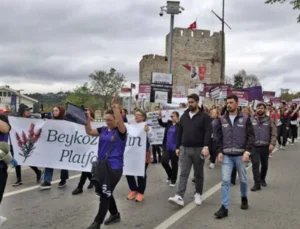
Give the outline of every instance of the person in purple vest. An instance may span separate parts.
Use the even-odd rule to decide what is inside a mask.
[[[162,119],[162,115],[161,111],[159,111],[158,122],[161,127],[165,128],[165,131],[163,141],[163,146],[162,165],[164,168],[166,172],[168,177],[167,182],[168,182],[170,187],[175,187],[177,179],[178,169],[178,161],[179,159],[176,153],[177,134],[179,126],[178,121],[179,123],[179,113],[176,111],[172,112],[171,116],[171,120],[166,121],[168,122],[163,122]],[[170,167],[170,160],[171,162],[172,167]]]
[[[110,187],[110,194],[108,195],[103,188],[101,193],[97,193],[100,195],[100,202],[98,212],[95,218],[93,223],[87,229],[100,229],[102,224],[109,225],[118,222],[121,220],[113,194],[114,189],[120,180],[122,176],[123,170],[123,159],[126,145],[127,135],[127,130],[122,117],[121,112],[120,106],[116,103],[116,99],[113,100],[112,110],[107,110],[104,117],[106,122],[107,126],[98,128],[96,129],[92,129],[91,124],[91,117],[87,114],[87,123],[85,127],[87,134],[93,136],[99,136],[98,155],[98,161],[103,161],[107,160],[108,165],[109,169],[105,171],[105,176],[109,179]],[[104,222],[108,209],[111,214],[109,218]]]
[[[277,129],[274,121],[270,117],[266,115],[266,106],[263,102],[256,105],[256,116],[252,117],[252,124],[254,129],[255,137],[255,145],[254,149],[252,153],[251,160],[253,165],[252,168],[255,185],[250,190],[254,192],[260,190],[261,190],[261,186],[266,187],[267,185],[266,181],[265,181],[267,173],[268,167],[269,154],[274,150],[276,144],[277,138]],[[261,169],[259,168],[261,163]]]
[[[216,218],[220,219],[228,216],[228,212],[230,196],[231,173],[234,167],[237,169],[240,181],[241,203],[241,209],[245,210],[248,209],[248,202],[247,193],[248,189],[246,169],[246,164],[248,161],[254,145],[254,132],[250,117],[238,110],[239,104],[237,95],[229,95],[226,100],[227,102],[227,113],[219,119],[216,125],[217,143],[216,141],[218,156],[218,161],[222,163],[222,177],[221,198],[222,206],[215,214]]]
[[[8,118],[6,115],[0,114],[0,142],[3,142],[8,143],[9,136],[9,132],[11,128],[10,124],[9,123]],[[0,163],[0,203],[2,202],[3,196],[5,189],[8,176],[7,170],[8,166],[1,158]],[[1,216],[0,217],[0,226],[7,220],[5,217]],[[12,159],[11,163],[15,166],[13,167],[17,166],[17,161],[16,163],[15,159]]]

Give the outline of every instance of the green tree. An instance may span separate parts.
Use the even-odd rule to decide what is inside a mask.
[[[296,10],[300,10],[300,0],[289,0],[288,2],[292,5],[293,5],[293,9]],[[288,1],[287,0],[266,0],[265,3],[268,4],[280,3],[284,3]],[[300,22],[300,14],[297,19],[298,21],[299,24]]]
[[[291,100],[300,98],[300,92],[296,92],[298,93],[285,93],[281,94],[280,98],[283,100],[288,101],[293,101]]]
[[[252,87],[259,86],[261,85],[259,80],[257,76],[253,75],[247,75],[246,71],[244,70],[240,70],[238,73],[233,76],[234,83],[233,88],[238,89],[247,88]]]
[[[101,98],[101,102],[102,108],[107,109],[108,105],[112,99],[112,96],[116,93],[124,86],[125,80],[125,76],[122,74],[116,71],[116,69],[112,68],[111,68],[109,72],[103,71],[102,70],[94,71],[95,72],[89,75],[89,76],[92,81],[92,90],[94,94]]]
[[[89,107],[93,109],[95,109],[99,108],[99,102],[93,92],[91,87],[88,83],[84,83],[82,86],[78,86],[67,96],[66,101],[75,105],[79,106],[83,105],[85,107]]]

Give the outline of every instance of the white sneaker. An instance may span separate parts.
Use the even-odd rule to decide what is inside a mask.
[[[169,187],[173,188],[174,187],[176,186],[176,183],[171,182],[169,185]]]
[[[201,195],[198,193],[197,192],[194,196],[194,200],[196,205],[201,205],[202,203]]]
[[[0,229],[1,227],[7,220],[7,218],[2,216],[0,216]]]
[[[281,149],[283,150],[286,150],[286,147],[284,146],[283,145]]]
[[[182,207],[184,206],[184,201],[182,197],[178,195],[173,196],[175,197],[171,197],[168,199],[169,203]]]
[[[215,168],[215,164],[214,163],[210,163],[209,167],[210,169],[214,169]]]

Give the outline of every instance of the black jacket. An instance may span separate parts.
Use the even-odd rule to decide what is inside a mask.
[[[165,128],[164,136],[163,141],[163,149],[166,150],[166,145],[167,135],[169,128],[173,125],[172,121],[168,120],[167,122],[163,122],[162,119],[158,119],[158,122],[160,126]],[[176,133],[175,131],[176,137],[177,140],[179,125],[178,123],[175,125],[176,129]]]
[[[189,109],[187,109],[181,117],[180,120],[178,132],[177,137],[178,135],[177,142],[177,147],[175,148],[179,149],[181,145],[182,146],[187,147],[202,147],[207,146],[207,148],[210,144],[212,131],[211,120],[210,116],[206,113],[200,110],[191,118],[190,119],[189,113]]]

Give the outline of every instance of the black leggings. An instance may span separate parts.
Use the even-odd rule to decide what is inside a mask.
[[[89,179],[89,181],[91,181],[92,175],[90,172],[82,172],[78,186],[78,188],[82,189],[87,179]]]
[[[100,198],[100,202],[98,212],[96,216],[94,221],[98,223],[98,224],[102,224],[108,211],[111,213],[109,214],[116,215],[118,212],[117,206],[113,195],[113,194],[109,197],[105,197],[107,196],[105,194],[101,194]],[[113,192],[116,186],[120,180],[122,176],[123,171],[121,170],[110,170],[112,171],[110,175],[111,192],[113,193]]]
[[[15,167],[16,175],[18,181],[22,181],[21,170],[21,166],[19,165]],[[30,167],[36,174],[38,177],[40,170],[36,167],[34,167],[30,166]]]
[[[298,129],[297,125],[290,125],[292,137],[292,143],[294,143],[295,139],[299,138],[298,137]]]
[[[0,203],[2,202],[3,196],[5,189],[8,175],[7,172],[7,168],[0,168]]]

